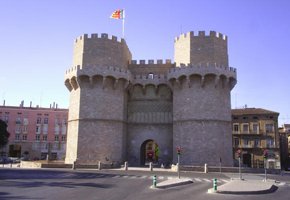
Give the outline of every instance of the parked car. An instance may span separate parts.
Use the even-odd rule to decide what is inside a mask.
[[[0,164],[3,164],[12,163],[12,160],[8,157],[0,157]]]

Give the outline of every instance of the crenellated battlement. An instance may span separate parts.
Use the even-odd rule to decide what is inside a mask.
[[[177,37],[176,36],[174,42],[176,42],[180,40],[180,39],[191,38],[195,37],[196,38],[200,37],[201,38],[208,37],[213,38],[217,38],[227,41],[227,36],[218,32],[214,31],[209,31],[211,32],[207,33],[204,31],[197,31],[199,32],[195,34],[195,32],[191,31],[190,32],[184,33]]]
[[[118,38],[115,36],[111,35],[111,36],[106,33],[101,33],[100,35],[96,33],[95,33],[88,35],[89,34],[84,34],[80,36],[75,39],[75,43],[80,42],[78,41],[91,40],[89,41],[96,40],[109,40],[121,43],[123,43],[126,41],[122,38]]]
[[[224,76],[230,78],[236,79],[237,74],[236,73],[236,68],[231,67],[227,67],[215,65],[194,65],[190,64],[192,65],[182,65],[179,67],[175,67],[169,70],[168,75],[168,80],[173,79],[177,79],[182,76],[184,76],[188,77],[195,74],[196,75],[205,76],[209,74],[213,74],[217,76]]]
[[[79,66],[75,66],[67,70],[66,71],[65,77],[68,78],[75,76],[79,76],[83,75],[92,76],[98,75],[103,76],[111,76],[117,78],[122,78],[131,79],[131,72],[125,69],[111,66],[99,67],[101,66],[91,66],[93,65],[83,67],[78,65]]]

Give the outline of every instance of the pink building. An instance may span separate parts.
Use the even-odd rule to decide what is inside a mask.
[[[15,106],[0,106],[0,118],[8,124],[8,132],[10,133],[9,142],[4,148],[0,149],[1,156],[18,157],[24,157],[28,159],[46,159],[47,155],[49,155],[49,159],[64,159],[65,156],[67,127],[68,109],[60,109],[54,104],[49,108],[31,107],[24,107],[23,102],[22,102],[19,107]]]

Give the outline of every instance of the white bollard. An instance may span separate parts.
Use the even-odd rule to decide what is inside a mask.
[[[208,173],[208,168],[207,163],[205,163],[204,168],[204,173]]]
[[[153,171],[153,163],[151,162],[150,161],[149,166],[150,171]]]
[[[128,164],[127,160],[124,164],[124,170],[127,171],[128,169]]]
[[[101,167],[101,161],[99,161],[98,164],[98,170],[99,170],[103,169]]]

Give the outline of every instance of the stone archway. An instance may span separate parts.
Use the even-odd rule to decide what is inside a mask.
[[[150,162],[154,163],[158,163],[159,155],[159,149],[158,145],[154,140],[150,139],[144,141],[141,146],[140,151],[140,156],[141,166],[148,165],[149,165]]]

